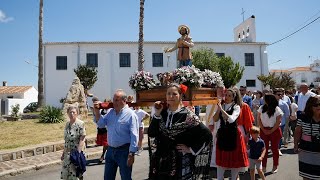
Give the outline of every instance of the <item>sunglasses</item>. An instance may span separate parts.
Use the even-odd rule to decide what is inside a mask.
[[[320,106],[320,102],[315,104],[311,105],[314,107],[319,107]]]

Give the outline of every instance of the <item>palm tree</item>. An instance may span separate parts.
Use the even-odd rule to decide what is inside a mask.
[[[43,30],[43,0],[40,0],[39,13],[39,35],[38,59],[38,97],[38,109],[39,109],[44,106],[44,88],[43,69],[43,46],[42,42],[43,34],[42,36]]]
[[[145,62],[144,57],[143,47],[144,39],[143,29],[144,13],[144,4],[145,0],[140,0],[140,10],[139,27],[139,39],[138,56],[138,71],[143,71],[144,69],[144,60]]]

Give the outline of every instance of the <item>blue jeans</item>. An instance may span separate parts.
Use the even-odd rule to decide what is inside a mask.
[[[180,64],[180,67],[187,66],[191,66],[192,64],[192,63],[191,59],[187,59],[189,60],[179,60]]]
[[[282,143],[283,145],[283,133],[285,125],[284,125],[280,126],[280,127],[282,134],[282,138],[280,139],[279,148],[280,150]]]
[[[104,180],[115,180],[116,175],[118,166],[119,166],[120,170],[121,179],[124,180],[132,180],[131,176],[132,172],[132,166],[130,167],[127,166],[127,163],[129,151],[129,146],[126,148],[122,148],[118,149],[111,147],[108,148],[105,158],[105,165]]]
[[[194,106],[195,110],[195,113],[198,117],[200,113],[200,106]]]

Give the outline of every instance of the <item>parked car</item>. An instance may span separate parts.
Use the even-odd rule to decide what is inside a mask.
[[[35,112],[37,108],[37,104],[39,104],[37,102],[33,102],[29,104],[23,109],[23,113]]]

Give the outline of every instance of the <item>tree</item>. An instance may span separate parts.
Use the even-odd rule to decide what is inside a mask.
[[[144,55],[143,48],[144,38],[143,29],[144,13],[144,4],[145,0],[140,0],[140,8],[139,25],[139,42],[138,47],[138,71],[143,71],[144,69]]]
[[[203,71],[206,69],[217,72],[218,71],[218,65],[217,63],[219,59],[214,52],[213,49],[209,48],[202,47],[202,48],[195,50],[192,51],[193,61],[193,65]]]
[[[74,71],[77,76],[80,80],[81,84],[84,86],[85,94],[88,95],[88,90],[92,88],[97,80],[98,80],[97,75],[98,72],[96,68],[85,65],[79,65],[76,70],[75,68]]]
[[[38,110],[44,106],[44,81],[43,76],[44,72],[43,67],[43,39],[42,41],[43,37],[43,0],[40,0],[39,11],[39,32],[38,51]]]
[[[283,88],[287,90],[291,89],[295,87],[295,82],[293,78],[291,77],[291,73],[289,73],[281,72],[280,75],[276,75],[273,71],[273,73],[269,73],[268,75],[261,75],[257,76],[258,80],[260,80],[263,84],[265,86],[269,85],[271,89],[278,88]]]
[[[236,85],[241,79],[243,75],[244,69],[245,68],[238,63],[234,63],[231,58],[232,57],[219,57],[218,60],[219,58],[217,65],[218,63],[218,71],[220,74],[223,80],[225,87],[228,88]]]

